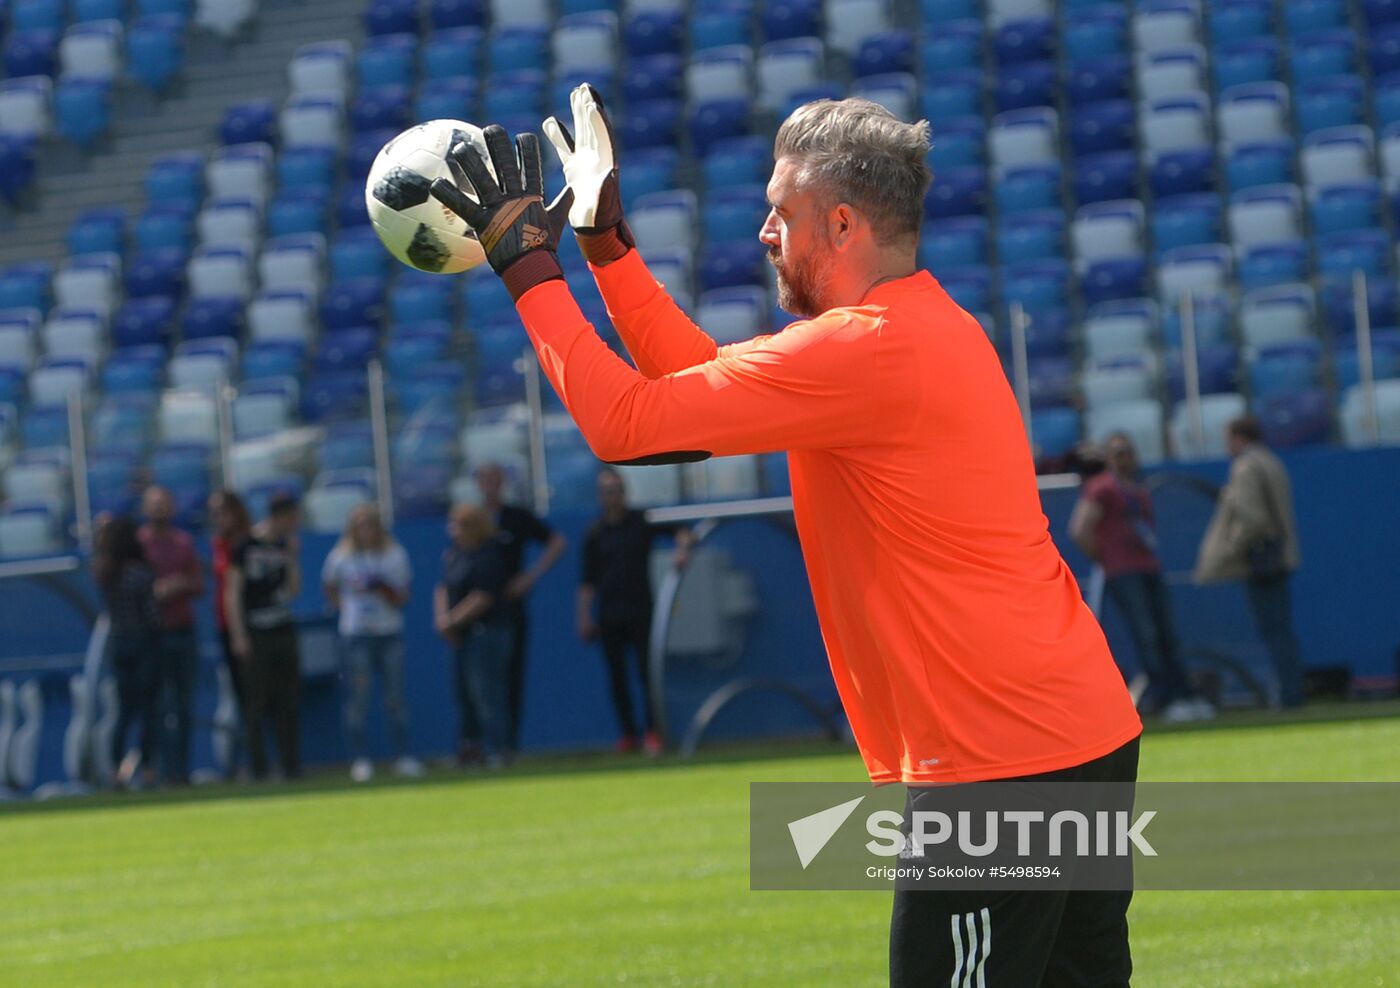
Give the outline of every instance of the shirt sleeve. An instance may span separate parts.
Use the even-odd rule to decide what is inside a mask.
[[[324,562],[321,573],[321,581],[323,585],[339,585],[338,569],[343,557],[337,546],[328,554]]]
[[[718,349],[714,340],[706,334],[684,313],[647,268],[638,251],[634,249],[606,266],[590,266],[614,326],[641,373],[648,378],[657,378],[713,359]]]
[[[521,531],[527,541],[542,543],[548,542],[555,532],[546,522],[533,512],[526,509],[520,509],[522,522]]]
[[[590,531],[585,537],[582,549],[582,562],[580,583],[597,588],[598,583],[598,576],[597,541],[595,532]]]
[[[610,351],[586,321],[564,282],[555,280],[535,287],[518,300],[518,308],[545,372],[596,455],[613,463],[662,462],[791,449],[829,448],[864,443],[889,433],[885,412],[894,398],[878,378],[878,329],[848,310],[833,310],[814,320],[795,323],[778,334],[719,352],[705,362],[653,379],[645,378]]]

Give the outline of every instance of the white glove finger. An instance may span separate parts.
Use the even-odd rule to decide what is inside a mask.
[[[570,97],[571,107],[573,115],[576,149],[593,150],[595,143],[592,136],[589,132],[587,107],[591,103],[586,86],[580,85],[573,90]]]
[[[609,171],[614,167],[615,161],[613,150],[606,123],[600,108],[596,103],[589,102],[588,129],[594,141],[597,152],[600,170]]]
[[[570,149],[557,119],[552,116],[543,121],[542,128],[545,135],[556,150],[563,166],[567,168],[573,153]]]

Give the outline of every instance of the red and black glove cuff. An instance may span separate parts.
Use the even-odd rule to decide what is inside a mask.
[[[594,266],[603,267],[619,259],[635,247],[635,241],[625,219],[613,226],[601,229],[594,228],[576,229],[576,235],[581,252],[586,260]]]
[[[517,301],[531,289],[546,281],[558,279],[563,281],[564,275],[554,250],[537,249],[528,251],[509,264],[500,274],[503,284],[510,293],[513,300]]]

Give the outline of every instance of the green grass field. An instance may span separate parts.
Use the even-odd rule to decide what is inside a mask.
[[[756,893],[747,888],[747,799],[750,780],[860,780],[862,769],[854,754],[801,746],[767,758],[732,752],[690,763],[584,758],[534,763],[492,778],[441,771],[418,783],[347,788],[335,776],[295,788],[205,790],[23,808],[0,816],[0,985],[11,986],[550,986],[877,986],[884,983],[889,896],[881,893]],[[1400,893],[1145,893],[1138,893],[1132,914],[1137,987],[1290,986],[1329,988],[1400,985]],[[1400,718],[1154,732],[1144,740],[1142,776],[1160,780],[1400,779]]]

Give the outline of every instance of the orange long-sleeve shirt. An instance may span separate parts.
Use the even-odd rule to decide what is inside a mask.
[[[615,462],[682,450],[723,455],[787,450],[797,527],[834,679],[871,778],[876,783],[928,784],[1005,778],[1068,767],[1106,754],[1137,736],[1142,726],[1103,635],[1049,534],[1018,409],[994,350],[977,322],[958,307],[926,271],[876,286],[859,306],[843,307],[744,343],[719,347],[679,310],[634,252],[595,272],[611,316],[640,373],[610,351],[587,323],[563,281],[544,282],[521,297],[517,306],[546,373],[598,457]]]

